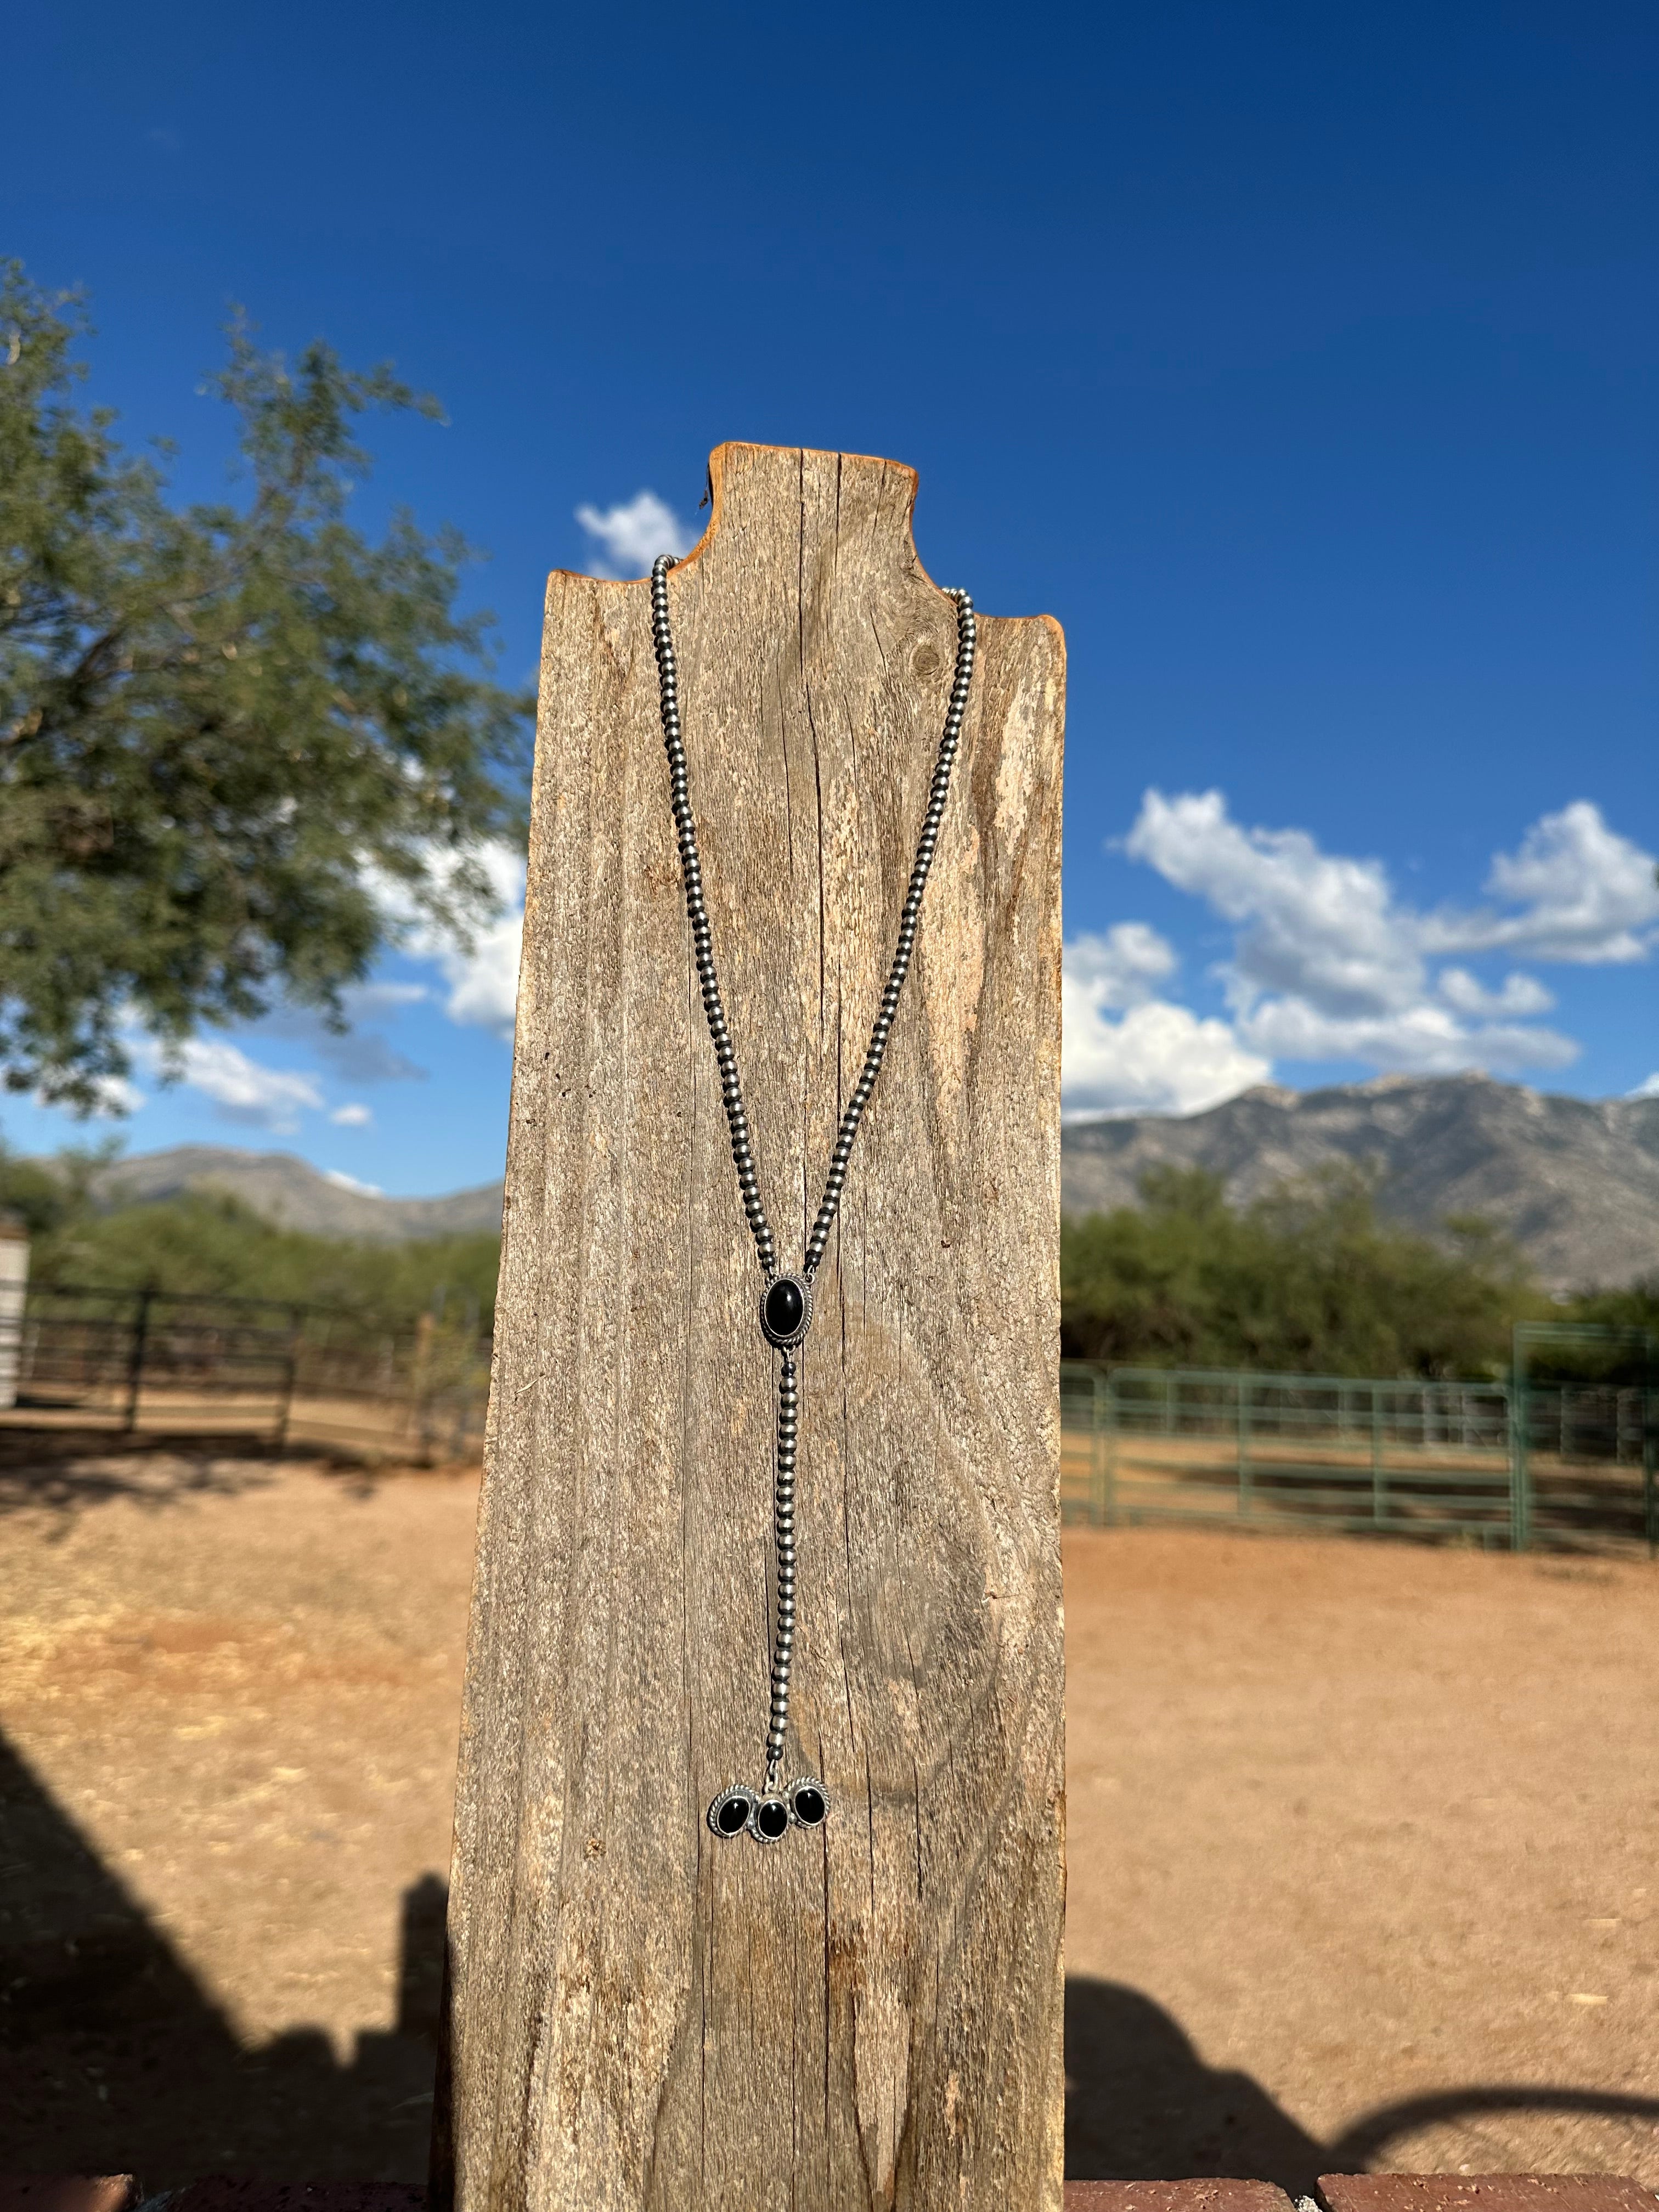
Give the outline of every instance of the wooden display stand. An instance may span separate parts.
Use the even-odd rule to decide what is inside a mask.
[[[981,619],[969,715],[903,1005],[852,1167],[803,1356],[794,1744],[830,1792],[829,1824],[770,1847],[712,1836],[704,1813],[724,1784],[759,1778],[768,1666],[774,1358],[756,1325],[760,1279],[741,1209],[692,963],[659,719],[647,586],[556,573],[548,595],[493,1384],[458,1792],[447,2046],[440,2077],[434,2206],[532,2212],[1058,2212],[1061,2197],[1062,1650],[1057,1484],[1061,634],[1054,621]],[[914,471],[878,459],[731,445],[713,456],[708,533],[669,580],[707,896],[765,1197],[787,1265],[797,1265],[888,962],[952,676],[955,608],[921,569],[910,535]]]

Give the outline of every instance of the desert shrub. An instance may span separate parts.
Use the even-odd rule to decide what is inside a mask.
[[[47,1194],[42,1197],[30,1269],[34,1282],[205,1296],[252,1297],[344,1310],[395,1329],[431,1312],[462,1330],[492,1325],[500,1237],[483,1231],[386,1244],[334,1240],[272,1225],[228,1196],[191,1194],[101,1211],[69,1196],[53,1219]],[[0,1204],[25,1211],[8,1189],[8,1174],[31,1164],[7,1162],[0,1171]]]
[[[1062,1350],[1068,1355],[1120,1364],[1183,1365],[1377,1376],[1486,1376],[1506,1368],[1512,1320],[1548,1309],[1516,1249],[1480,1221],[1455,1220],[1433,1238],[1379,1218],[1372,1182],[1360,1170],[1336,1166],[1243,1208],[1229,1205],[1220,1179],[1201,1170],[1154,1169],[1141,1183],[1141,1205],[1065,1222],[1061,1239]]]

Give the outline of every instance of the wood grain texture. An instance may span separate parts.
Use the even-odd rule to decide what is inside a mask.
[[[452,2000],[434,2166],[440,2208],[850,2212],[865,2206],[1058,2212],[1061,2191],[1062,1653],[1057,1490],[1060,848],[1064,643],[1053,621],[980,619],[980,650],[959,759],[901,1013],[858,1144],[802,1360],[799,1616],[791,1770],[817,1769],[831,1792],[831,1820],[770,1849],[710,1835],[704,1811],[727,1782],[761,1779],[766,1704],[774,1360],[756,1324],[760,1278],[740,1207],[696,981],[669,807],[646,585],[555,574],[549,586],[493,1389],[464,1722],[451,1918]],[[669,584],[707,895],[766,1201],[787,1264],[798,1263],[890,955],[952,675],[955,610],[923,573],[910,538],[914,472],[863,457],[728,445],[714,455],[709,530]]]

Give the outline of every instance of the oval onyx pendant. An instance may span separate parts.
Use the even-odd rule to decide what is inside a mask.
[[[722,1838],[730,1838],[740,1834],[749,1826],[757,1802],[755,1793],[739,1784],[725,1790],[711,1804],[708,1817],[710,1830]]]
[[[787,1349],[799,1345],[809,1329],[812,1311],[811,1286],[804,1276],[787,1273],[779,1275],[767,1286],[760,1304],[760,1323],[763,1334],[775,1347]]]
[[[790,1784],[786,1793],[792,1818],[796,1824],[809,1830],[822,1826],[826,1819],[829,1808],[827,1796],[823,1785],[816,1778],[806,1776],[799,1778]]]
[[[750,1830],[757,1840],[764,1843],[776,1843],[786,1834],[791,1823],[791,1812],[787,1802],[781,1797],[769,1795],[755,1802],[750,1822]]]

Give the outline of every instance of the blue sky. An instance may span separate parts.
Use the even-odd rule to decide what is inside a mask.
[[[640,558],[654,509],[693,529],[708,448],[728,436],[889,453],[919,467],[921,557],[989,612],[1059,615],[1071,652],[1066,805],[1067,1104],[1072,1110],[1188,1110],[1264,1078],[1293,1085],[1466,1066],[1596,1097],[1659,1076],[1656,589],[1659,474],[1659,21],[1650,7],[1187,5],[809,10],[295,5],[275,15],[176,4],[138,11],[68,3],[12,20],[2,246],[46,284],[85,283],[97,321],[92,392],[118,406],[131,436],[173,436],[181,495],[222,486],[227,425],[197,388],[233,298],[282,346],[324,334],[355,362],[387,357],[445,401],[449,425],[387,426],[360,520],[404,501],[489,550],[476,591],[500,616],[504,674],[532,668],[544,570]],[[198,1042],[185,1083],[167,1089],[141,1062],[126,1141],[274,1144],[392,1191],[439,1191],[498,1174],[505,1132],[514,939],[510,915],[471,958],[429,945],[386,963],[343,1047],[293,1019]],[[9,1142],[37,1150],[86,1132],[22,1103],[0,1116]]]

